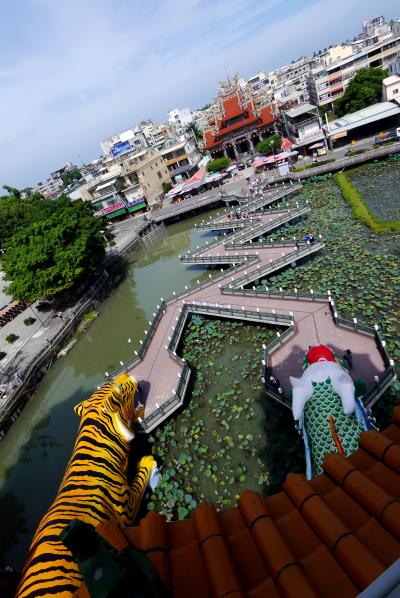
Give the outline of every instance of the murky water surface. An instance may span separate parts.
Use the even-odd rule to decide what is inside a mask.
[[[40,519],[55,496],[76,437],[78,420],[73,410],[74,405],[88,396],[94,387],[104,380],[104,372],[116,368],[121,360],[128,360],[137,348],[160,297],[169,297],[173,291],[207,277],[206,268],[180,264],[178,255],[203,243],[213,236],[194,230],[194,224],[205,217],[201,215],[167,227],[167,234],[153,243],[149,248],[139,250],[131,259],[125,276],[100,307],[100,315],[67,356],[58,360],[38,388],[34,396],[0,445],[0,565],[7,564],[20,569],[26,556],[32,536]]]

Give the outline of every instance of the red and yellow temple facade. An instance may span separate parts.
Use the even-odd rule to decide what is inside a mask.
[[[234,160],[239,158],[241,154],[255,151],[256,144],[263,138],[274,132],[274,125],[278,118],[271,105],[261,105],[247,86],[241,86],[236,75],[232,80],[221,82],[215,102],[209,110],[208,126],[204,129],[204,149],[210,153],[213,158],[226,156]]]

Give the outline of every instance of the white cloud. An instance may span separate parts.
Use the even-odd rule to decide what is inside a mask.
[[[113,3],[99,0],[59,0],[34,0],[38,22],[31,25],[35,35],[20,58],[0,70],[0,182],[19,185],[34,184],[66,160],[89,159],[99,154],[98,140],[147,116],[164,120],[167,109],[177,106],[199,107],[215,94],[217,81],[225,76],[225,67],[230,73],[238,71],[247,77],[262,68],[270,70],[291,60],[357,33],[363,18],[376,15],[375,3],[370,0],[317,0],[305,3],[283,0],[258,1],[254,0],[216,0],[210,3],[203,0],[150,0],[145,4],[138,1]],[[395,16],[397,1],[387,0],[380,3],[379,11],[389,17]]]

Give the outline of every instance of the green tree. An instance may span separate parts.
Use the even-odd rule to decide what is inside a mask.
[[[206,168],[208,172],[218,172],[223,170],[229,166],[231,162],[230,158],[226,157],[220,157],[222,158],[217,158],[211,161],[207,164]]]
[[[0,197],[0,240],[3,244],[15,234],[19,230],[42,218],[46,217],[60,205],[60,199],[56,202],[50,200],[46,200],[42,198],[41,194],[35,192],[24,199],[20,199],[13,195],[9,195]]]
[[[171,182],[165,182],[165,180],[162,184],[162,189],[164,194],[168,193],[168,192],[172,189],[173,185]]]
[[[3,185],[3,189],[7,191],[9,197],[13,197],[17,199],[21,199],[21,191],[17,189],[7,185]]]
[[[2,266],[7,280],[12,281],[6,290],[14,299],[34,301],[54,295],[83,281],[93,274],[105,254],[105,241],[100,231],[104,225],[102,220],[93,216],[90,206],[81,201],[72,202],[64,198],[59,202],[52,202],[57,207],[45,216],[18,230],[6,243],[6,251],[2,260]]]
[[[270,153],[270,152],[279,150],[281,147],[282,137],[278,134],[274,134],[260,141],[256,146],[257,152],[264,154]]]
[[[64,188],[65,188],[74,181],[78,181],[82,179],[82,175],[79,171],[79,170],[75,168],[66,172],[64,176],[62,178]]]
[[[351,113],[364,108],[381,101],[382,95],[382,81],[387,75],[387,70],[378,68],[365,68],[360,70],[350,82],[343,96],[334,103],[336,116],[340,117],[346,114]]]
[[[115,183],[115,187],[117,191],[122,191],[126,188],[126,184],[125,180],[121,177],[118,177]]]
[[[188,125],[187,129],[188,133],[190,131],[192,131],[195,137],[196,141],[201,141],[203,138],[203,136],[199,128],[197,123],[194,121],[193,121]]]

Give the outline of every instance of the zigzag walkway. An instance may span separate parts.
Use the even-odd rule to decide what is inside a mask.
[[[309,345],[326,344],[340,355],[348,348],[352,351],[356,378],[363,378],[369,388],[364,401],[371,406],[394,379],[394,368],[378,330],[354,321],[339,318],[331,294],[318,295],[314,293],[282,292],[271,294],[267,287],[261,291],[245,287],[290,264],[294,264],[325,247],[321,240],[311,244],[301,243],[297,249],[293,243],[251,243],[256,238],[274,224],[279,226],[309,211],[309,207],[275,212],[272,222],[261,214],[257,223],[248,223],[246,227],[225,237],[216,238],[215,242],[181,258],[183,262],[211,264],[232,264],[230,268],[213,277],[209,273],[209,280],[177,293],[167,300],[161,299],[154,317],[133,362],[126,364],[124,369],[150,383],[143,426],[147,432],[156,427],[183,403],[190,375],[190,369],[176,353],[187,319],[194,313],[216,315],[221,318],[231,318],[281,326],[282,332],[273,343],[264,348],[266,363],[281,383],[281,393],[266,385],[267,393],[289,407],[289,375],[301,376],[304,353]]]

